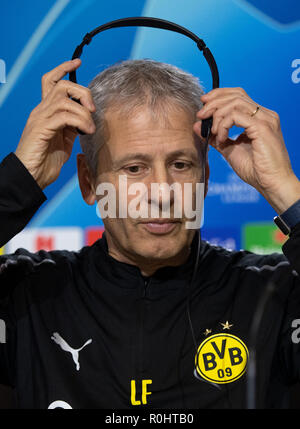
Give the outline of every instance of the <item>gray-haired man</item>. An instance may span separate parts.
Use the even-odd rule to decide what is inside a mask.
[[[299,347],[291,338],[291,321],[298,318],[300,305],[299,262],[300,219],[292,228],[290,238],[283,247],[286,256],[277,254],[261,256],[244,251],[230,252],[202,241],[196,281],[190,284],[196,258],[198,234],[186,227],[185,210],[180,218],[174,216],[175,200],[172,191],[168,197],[170,216],[147,217],[121,216],[104,218],[105,237],[77,253],[63,251],[30,253],[23,249],[15,254],[1,257],[1,295],[0,318],[4,320],[8,330],[6,344],[0,344],[0,380],[17,387],[19,407],[124,408],[143,405],[156,408],[217,408],[246,406],[246,378],[249,356],[249,329],[259,300],[269,282],[275,283],[280,298],[270,303],[258,333],[257,399],[259,406],[280,407],[285,405],[286,385],[299,380]],[[192,184],[191,201],[196,203],[198,183],[203,183],[203,195],[206,195],[209,171],[203,140],[200,133],[202,119],[213,116],[212,134],[209,143],[221,153],[240,177],[259,191],[279,214],[284,214],[298,203],[300,192],[300,183],[292,170],[281,132],[278,114],[254,103],[242,88],[221,88],[204,95],[196,78],[173,66],[149,60],[127,61],[110,67],[95,78],[88,89],[61,79],[69,72],[81,66],[78,59],[61,65],[44,76],[42,83],[42,101],[31,113],[16,151],[2,162],[0,172],[0,197],[1,243],[6,242],[24,226],[45,198],[42,190],[57,178],[63,165],[70,156],[78,128],[87,134],[81,137],[83,154],[78,155],[78,177],[84,200],[91,205],[100,199],[96,189],[103,183],[110,184],[119,198],[121,175],[128,185],[142,184],[147,191],[146,206],[162,209],[165,184],[179,183],[184,193],[186,183]],[[234,124],[246,130],[234,141],[228,138],[228,131]],[[129,209],[136,195],[128,193],[126,201]],[[76,353],[77,371],[67,350]],[[151,186],[156,183],[162,186],[154,196]],[[80,99],[81,105],[69,98]]]

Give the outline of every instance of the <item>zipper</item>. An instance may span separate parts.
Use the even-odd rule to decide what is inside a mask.
[[[146,278],[148,279],[143,279],[143,285],[140,302],[140,316],[139,337],[139,349],[138,347],[139,353],[139,361],[138,370],[139,376],[142,380],[145,369],[144,360],[144,331],[145,311],[146,307],[145,298],[147,298],[147,293],[149,289],[149,285],[151,281],[151,278]]]
[[[148,279],[144,279],[144,286],[142,298],[146,298],[147,294],[147,291],[149,284],[151,280],[149,277]]]

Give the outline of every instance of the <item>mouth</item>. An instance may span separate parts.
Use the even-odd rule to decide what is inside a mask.
[[[141,225],[149,232],[153,234],[161,235],[169,233],[175,229],[177,225],[181,223],[179,220],[161,219],[157,219],[153,220],[148,220],[144,222],[140,222]]]

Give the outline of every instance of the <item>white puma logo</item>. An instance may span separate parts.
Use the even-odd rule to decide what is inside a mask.
[[[86,346],[92,342],[92,339],[90,339],[84,343],[84,345],[78,349],[74,349],[68,345],[66,341],[57,333],[53,333],[51,337],[51,339],[55,341],[61,348],[63,350],[71,353],[72,355],[73,360],[76,366],[76,370],[79,371],[80,367],[79,360],[79,351],[80,351]]]

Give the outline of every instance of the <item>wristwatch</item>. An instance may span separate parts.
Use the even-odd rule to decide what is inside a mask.
[[[296,202],[283,213],[282,214],[275,217],[274,216],[274,221],[277,226],[285,235],[289,235],[291,233],[291,229],[298,223],[300,222],[300,199]]]

